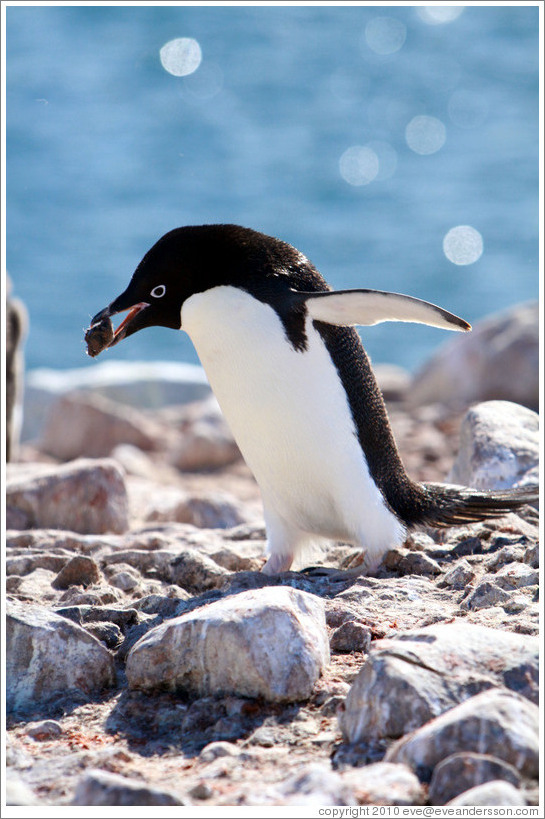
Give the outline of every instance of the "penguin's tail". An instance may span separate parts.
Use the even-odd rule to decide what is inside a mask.
[[[420,485],[428,502],[423,504],[421,523],[434,527],[442,527],[462,525],[487,519],[500,517],[525,505],[532,504],[539,499],[539,486],[535,485],[503,490],[481,491],[461,486],[426,483]]]

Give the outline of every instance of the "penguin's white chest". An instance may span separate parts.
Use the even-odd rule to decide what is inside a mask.
[[[320,336],[309,318],[306,328],[308,343],[305,351],[296,351],[287,338],[282,322],[273,308],[236,287],[220,286],[188,298],[182,307],[182,327],[191,337],[213,390],[244,457],[260,486],[265,504],[290,525],[306,532],[356,543],[390,540],[398,523],[385,505],[382,495],[372,480],[359,442],[347,399],[336,369]]]

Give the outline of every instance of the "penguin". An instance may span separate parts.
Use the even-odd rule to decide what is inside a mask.
[[[502,515],[538,498],[537,487],[485,492],[458,486],[413,482],[403,466],[391,429],[383,397],[355,326],[391,321],[414,322],[467,333],[471,325],[441,307],[408,295],[365,289],[334,291],[306,256],[284,241],[235,224],[184,226],[164,234],[143,257],[124,292],[93,317],[86,338],[90,355],[95,355],[144,328],[155,325],[185,331],[192,340],[213,391],[244,458],[260,486],[266,527],[268,559],[261,570],[270,575],[290,570],[295,554],[308,544],[333,540],[350,544],[363,552],[364,571],[375,572],[386,552],[402,543],[413,528],[454,526]],[[114,331],[111,317],[124,312],[128,313]]]

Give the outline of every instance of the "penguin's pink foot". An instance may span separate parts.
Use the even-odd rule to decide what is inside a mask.
[[[289,570],[292,564],[294,557],[293,553],[278,553],[270,555],[270,556],[260,571],[267,575],[275,575]]]

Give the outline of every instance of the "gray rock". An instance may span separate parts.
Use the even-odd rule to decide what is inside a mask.
[[[380,762],[349,769],[342,772],[342,779],[350,785],[354,792],[358,805],[409,805],[414,806],[424,804],[425,799],[424,788],[413,771],[403,764],[387,762]]]
[[[502,780],[498,780],[479,785],[461,794],[446,804],[448,806],[501,806],[505,807],[514,806],[524,806],[528,804],[522,793],[515,787],[511,784]]]
[[[162,687],[188,690],[201,695],[220,693],[262,698],[272,701],[295,701],[307,699],[329,657],[329,651],[323,601],[315,596],[286,587],[268,587],[227,597],[166,622],[151,630],[135,644],[127,658],[126,673],[130,687],[147,690]]]
[[[85,630],[105,645],[109,650],[114,651],[120,646],[123,641],[123,635],[120,628],[115,623],[100,622],[85,625]]]
[[[37,741],[45,741],[57,738],[62,735],[63,731],[62,727],[59,722],[52,720],[43,720],[38,722],[28,724],[25,729],[25,732],[28,736]]]
[[[230,742],[224,741],[216,741],[208,744],[203,748],[199,756],[201,761],[207,763],[211,762],[218,758],[227,756],[231,757],[240,755],[240,751],[236,745]]]
[[[185,804],[179,797],[172,793],[154,788],[138,780],[102,770],[97,769],[87,771],[77,784],[75,794],[71,804],[75,806],[178,806]]]
[[[368,652],[372,637],[370,628],[353,620],[344,623],[335,629],[331,636],[330,643],[331,652],[335,653]]]
[[[441,567],[435,560],[424,553],[420,552],[410,552],[402,554],[396,568],[399,573],[403,575],[417,575],[434,577],[442,573]]]
[[[98,582],[100,578],[99,567],[93,559],[87,556],[78,555],[68,560],[52,582],[53,588],[65,590],[73,585],[78,585],[87,586]]]
[[[505,590],[511,590],[523,588],[528,586],[537,585],[539,582],[539,572],[527,564],[518,562],[514,562],[501,568],[495,575],[495,583]]]
[[[411,386],[410,399],[413,405],[443,403],[457,409],[467,407],[475,402],[499,399],[515,402],[536,410],[539,404],[539,311],[537,302],[517,305],[506,311],[489,317],[479,322],[470,334],[457,337],[443,346],[416,375]]]
[[[475,577],[475,571],[468,562],[468,561],[462,558],[450,569],[445,573],[444,577],[440,580],[439,585],[443,587],[449,587],[458,590],[464,589]]]
[[[532,699],[537,697],[538,671],[538,642],[536,638],[499,631],[459,621],[406,632],[396,637],[373,642],[367,659],[351,688],[339,718],[340,726],[345,740],[353,743],[387,737],[399,737],[417,728],[472,695],[493,686],[503,685],[519,692]]]
[[[11,509],[25,515],[25,528],[47,528],[68,529],[82,534],[112,532],[118,534],[128,529],[128,508],[127,495],[123,476],[118,466],[111,460],[97,460],[82,459],[56,467],[49,467],[33,477],[19,477],[8,474],[6,502],[8,517]]]
[[[216,588],[222,588],[230,574],[227,570],[219,566],[213,560],[193,549],[186,549],[178,555],[171,561],[170,568],[171,581],[189,592],[200,592]]]
[[[165,428],[138,410],[97,395],[81,393],[70,393],[62,397],[51,406],[42,437],[39,442],[40,450],[62,461],[67,461],[82,457],[100,458],[109,456],[118,444],[130,444],[144,451],[157,449],[167,434]]]
[[[460,752],[446,758],[435,767],[429,788],[429,801],[431,805],[443,805],[468,790],[484,783],[500,779],[518,787],[522,778],[516,768],[497,758],[489,755],[470,752]]]
[[[517,768],[524,776],[537,777],[539,768],[539,710],[537,705],[518,695],[502,689],[493,689],[479,694],[452,708],[396,742],[387,750],[385,761],[404,763],[424,777],[432,771],[438,763],[455,753],[467,751],[494,756]]]
[[[502,489],[539,483],[539,418],[537,413],[523,406],[506,401],[489,401],[472,407],[463,419],[460,432],[460,445],[458,454],[447,480],[452,483],[473,487],[481,490]]]
[[[530,565],[533,568],[539,568],[539,543],[534,543],[527,548],[524,553],[523,560],[526,564]]]
[[[461,608],[468,611],[476,611],[480,609],[497,606],[501,606],[508,602],[510,598],[509,593],[500,587],[495,581],[494,577],[488,576],[481,580],[478,584],[461,603]]]
[[[79,626],[58,615],[37,606],[23,604],[17,601],[7,600],[6,639],[6,679],[7,683],[6,700],[9,711],[31,708],[46,702],[54,696],[72,694],[90,699],[115,683],[115,674],[112,656],[101,643]]]

